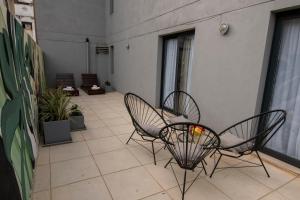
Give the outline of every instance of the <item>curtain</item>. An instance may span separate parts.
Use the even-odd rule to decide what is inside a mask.
[[[192,64],[193,50],[193,44],[194,36],[189,36],[184,39],[183,45],[183,49],[181,63],[180,85],[180,90],[186,91],[189,92],[190,90],[190,81]]]
[[[276,40],[279,43],[277,56],[275,66],[275,79],[274,87],[269,109],[283,109],[287,111],[287,120],[283,127],[277,132],[267,145],[268,148],[294,158],[300,160],[300,18],[296,18],[292,19],[282,20],[280,32],[280,40]]]
[[[166,98],[169,94],[175,90],[176,73],[177,61],[177,49],[178,43],[177,39],[170,39],[165,41],[165,57],[164,64],[165,68],[164,75],[163,96],[163,99],[167,99]],[[174,105],[170,104],[170,109],[172,109]]]

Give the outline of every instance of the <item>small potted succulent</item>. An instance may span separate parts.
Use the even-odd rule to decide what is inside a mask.
[[[62,87],[57,89],[49,89],[43,94],[39,100],[39,116],[42,126],[43,133],[44,139],[46,145],[63,143],[72,142],[72,139],[70,133],[70,123],[69,119],[70,113],[69,102],[70,104],[70,98],[67,93],[62,90]]]
[[[84,123],[84,117],[77,104],[75,104],[71,106],[70,111],[71,109],[70,116],[70,123],[71,131],[85,130],[86,128],[85,124]]]
[[[111,83],[109,81],[105,81],[104,85],[105,83],[105,90],[106,92],[110,92],[114,90],[113,89]]]

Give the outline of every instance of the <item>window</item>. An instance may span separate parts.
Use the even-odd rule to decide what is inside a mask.
[[[110,0],[110,14],[113,14],[114,10],[114,0]]]
[[[163,58],[162,75],[161,98],[161,104],[167,96],[167,95],[176,90],[180,90],[189,92],[190,88],[190,82],[192,63],[193,51],[194,35],[194,31],[189,31],[191,32],[186,32],[174,35],[163,37]]]
[[[114,46],[110,46],[110,70],[111,74],[114,74]]]

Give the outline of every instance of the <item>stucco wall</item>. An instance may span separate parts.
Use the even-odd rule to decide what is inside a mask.
[[[55,73],[73,72],[75,76],[77,86],[80,86],[81,82],[81,73],[86,73],[86,52],[85,39],[89,38],[91,42],[90,47],[90,68],[92,73],[98,73],[99,79],[104,82],[107,78],[106,66],[108,61],[106,56],[96,55],[95,48],[96,46],[105,44],[105,0],[86,0],[82,1],[78,0],[35,0],[35,11],[37,27],[37,40],[45,54],[45,67],[48,83],[51,87],[55,85]]]
[[[260,110],[260,104],[267,66],[274,21],[272,12],[276,12],[300,6],[300,0],[200,0],[155,0],[151,1],[129,0],[115,0],[114,14],[109,14],[109,3],[106,4],[106,40],[108,44],[114,45],[115,53],[115,72],[112,76],[114,87],[123,93],[130,91],[140,94],[153,104],[157,104],[159,98],[161,61],[161,36],[167,34],[190,29],[195,29],[195,45],[192,72],[192,93],[199,105],[202,115],[201,122],[219,130]],[[226,36],[221,36],[218,29],[222,22],[230,24],[231,28],[230,33]],[[129,43],[130,49],[125,49]]]

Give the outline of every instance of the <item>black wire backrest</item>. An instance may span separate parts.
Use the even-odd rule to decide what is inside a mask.
[[[128,112],[132,120],[134,126],[138,133],[143,135],[143,133],[144,133],[149,136],[150,136],[144,128],[146,126],[151,126],[155,127],[162,128],[166,125],[163,120],[161,116],[155,108],[154,108],[147,102],[142,98],[135,94],[131,93],[126,93],[124,97],[124,102]]]
[[[274,135],[284,123],[286,119],[286,111],[282,110],[274,110],[265,112],[246,119],[237,123],[222,131],[219,135],[226,133],[230,133],[245,141],[230,147],[225,147],[228,149],[240,146],[244,149],[240,152],[238,152],[242,154],[246,152],[250,153],[255,150],[259,150],[263,148],[266,144]]]
[[[178,164],[181,168],[193,170],[206,156],[210,154],[210,152],[219,147],[220,143],[219,137],[216,132],[209,128],[203,125],[194,123],[175,123],[165,126],[160,132],[160,137],[164,142]],[[177,128],[181,126],[181,129]]]
[[[189,120],[194,123],[198,123],[200,122],[200,118],[201,116],[199,108],[196,102],[191,95],[183,91],[174,91],[168,95],[164,101],[162,107],[162,114],[163,118],[167,123],[169,119],[175,116],[179,116],[181,115],[188,119]]]

